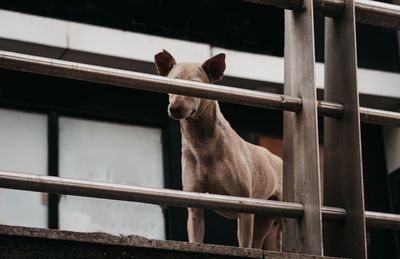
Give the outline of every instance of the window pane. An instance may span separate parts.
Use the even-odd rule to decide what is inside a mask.
[[[12,110],[0,109],[0,170],[12,171],[28,173],[43,174],[47,174],[47,117],[43,115],[13,111]],[[35,227],[47,227],[47,209],[45,197],[42,193],[4,189],[0,189],[0,224],[15,225]]]
[[[62,117],[59,122],[60,134],[60,176],[65,177],[133,185],[157,187],[163,187],[163,171],[161,133],[161,129],[125,125],[68,118]],[[137,203],[68,196],[62,196],[60,204],[60,228],[64,229],[82,231],[102,231],[117,234],[135,234],[152,238],[165,239],[163,212],[159,206]]]

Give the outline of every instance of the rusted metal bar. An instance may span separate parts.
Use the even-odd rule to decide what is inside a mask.
[[[175,190],[133,186],[92,181],[40,175],[3,171],[0,170],[0,188],[5,188],[30,191],[51,193],[125,201],[150,203],[158,205],[183,207],[194,206],[210,209],[227,210],[239,212],[254,213],[263,213],[290,218],[303,218],[304,206],[299,203],[284,202],[219,195],[201,193],[187,192]],[[366,211],[366,218],[367,224],[372,227],[400,229],[400,215]],[[323,219],[329,221],[337,221],[342,222],[346,220],[347,215],[346,211],[342,208],[323,206],[322,211]]]
[[[325,77],[324,96],[327,101],[342,103],[345,107],[342,117],[335,120],[325,117],[324,124],[324,205],[344,208],[347,212],[346,220],[342,224],[324,223],[324,250],[326,255],[347,257],[357,259],[367,259],[367,254],[364,197],[362,161],[361,152],[361,141],[358,86],[357,85],[357,61],[354,6],[354,0],[346,0],[344,11],[339,17],[331,18],[325,18]]]
[[[314,39],[313,6],[312,0],[303,0],[304,10],[285,10],[285,70],[284,95],[297,96],[302,97],[303,105],[302,110],[296,113],[290,112],[284,112],[283,139],[284,150],[283,179],[283,193],[284,201],[300,203],[304,205],[304,217],[300,220],[294,220],[288,219],[284,225],[283,244],[284,251],[298,253],[317,255],[323,255],[321,200],[319,155],[318,128],[318,122],[316,102]]]
[[[173,93],[218,100],[226,102],[265,108],[297,112],[301,110],[302,105],[302,101],[299,97],[276,94],[227,86],[205,84],[196,82],[174,79],[141,73],[90,65],[79,63],[47,58],[4,51],[0,51],[0,68],[66,78],[99,83],[103,84],[163,93]],[[361,120],[365,122],[372,123],[400,126],[400,113],[393,112],[360,107]],[[342,104],[324,101],[317,101],[318,115],[339,118],[343,115],[344,109]]]
[[[395,29],[400,29],[400,6],[397,5],[384,3],[375,1],[361,0],[355,0],[356,22],[377,26]],[[320,15],[334,18],[340,16],[344,9],[345,4],[345,0],[314,0],[314,12]],[[302,8],[302,0],[287,0],[283,1],[275,0],[245,0],[253,3],[271,5],[284,9],[297,10]]]

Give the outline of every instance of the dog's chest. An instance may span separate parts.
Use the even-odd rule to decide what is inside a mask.
[[[197,160],[195,164],[195,168],[193,177],[191,177],[191,180],[196,182],[190,183],[199,186],[200,191],[205,192],[217,194],[232,195],[241,195],[240,191],[243,187],[238,179],[238,171],[232,162],[225,159],[223,159],[216,157],[206,156]]]
[[[207,192],[217,194],[229,194],[229,181],[228,179],[232,172],[223,167],[218,165],[209,166],[205,166],[199,165],[197,172],[197,176],[198,182],[201,186],[204,191]]]
[[[188,138],[183,143],[182,155],[183,167],[183,184],[184,189],[189,191],[204,192],[219,194],[241,196],[247,196],[248,191],[244,191],[248,187],[246,184],[248,179],[244,179],[249,175],[246,163],[246,159],[243,158],[243,154],[235,148],[235,139],[236,135],[229,134],[225,126],[224,130],[220,129],[214,133],[213,138],[207,139],[200,141],[198,139]]]

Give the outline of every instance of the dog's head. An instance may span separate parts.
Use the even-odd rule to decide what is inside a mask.
[[[213,83],[222,79],[225,68],[225,54],[219,54],[207,60],[203,64],[183,63],[176,64],[175,60],[171,54],[164,50],[163,51],[155,55],[155,62],[157,69],[159,75],[174,78],[195,81],[206,83]],[[169,94],[169,100],[168,113],[171,118],[178,120],[191,117],[196,118],[204,100],[200,98],[173,94]]]

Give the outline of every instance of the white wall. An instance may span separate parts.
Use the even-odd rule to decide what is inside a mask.
[[[0,109],[0,170],[40,174],[47,174],[47,119],[46,115],[13,111],[13,110]],[[45,197],[41,193],[4,189],[0,189],[0,224],[28,226],[33,227],[47,227],[47,209]]]
[[[83,179],[132,185],[157,187],[164,188],[164,182],[161,134],[161,130],[157,128],[152,128],[68,118],[62,117],[59,122],[60,134],[59,173],[61,177]],[[157,239],[165,239],[164,217],[160,207],[153,205],[68,196],[62,196],[60,204],[60,228],[79,231],[102,231],[117,234],[134,234]]]
[[[100,181],[131,185],[159,187],[164,187],[161,129],[67,118],[61,117],[59,123],[60,136],[59,151],[59,176],[64,177]],[[88,232],[99,231],[117,234],[134,234],[157,239],[165,239],[165,222],[162,210],[159,206],[145,204],[68,196],[62,196],[59,204],[60,214],[60,228],[63,229]],[[0,109],[0,170],[42,174],[47,174],[47,115],[22,112],[4,109]],[[47,196],[40,193],[4,189],[0,189],[0,224],[47,228]]]

